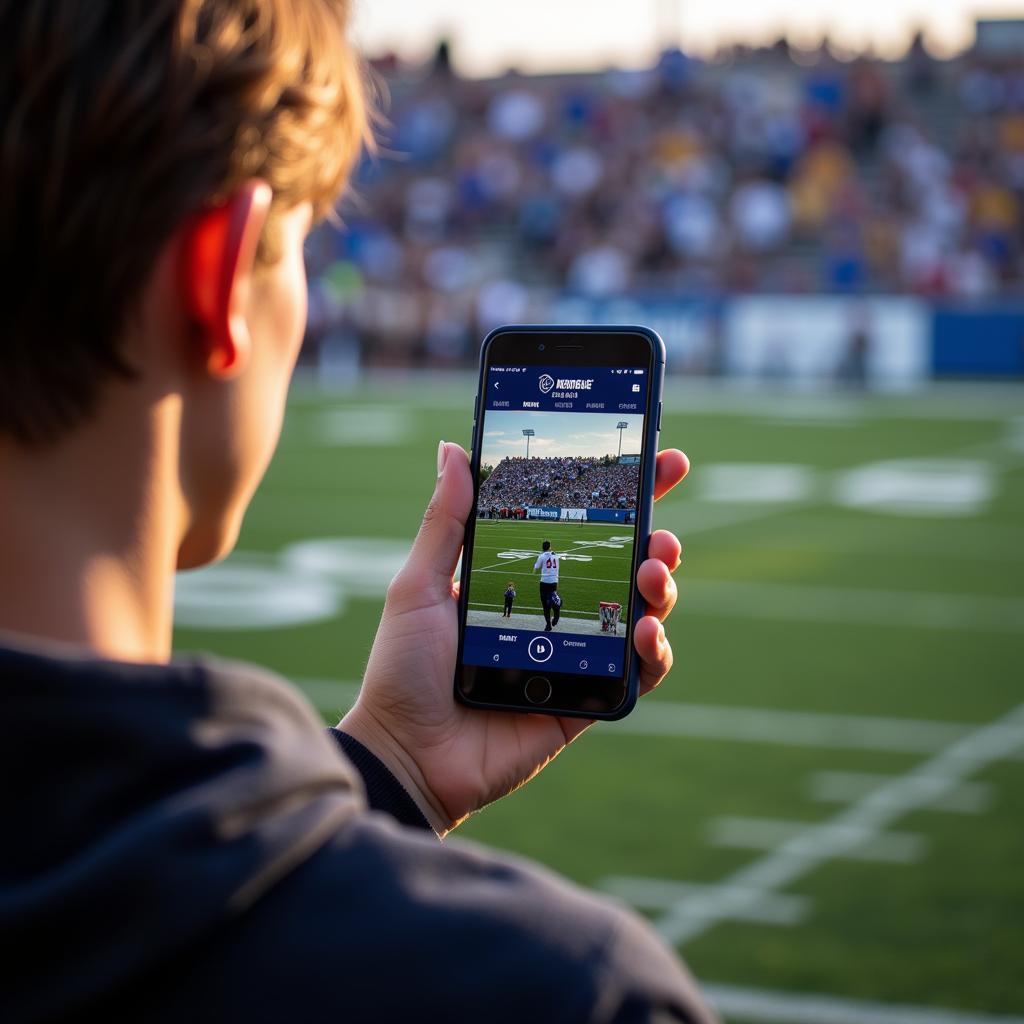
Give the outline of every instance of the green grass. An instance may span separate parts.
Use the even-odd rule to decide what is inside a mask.
[[[689,481],[657,505],[653,524],[677,531],[684,543],[678,607],[667,627],[676,658],[672,675],[643,704],[668,711],[673,703],[927,720],[981,727],[1024,702],[1024,454],[1020,449],[1021,391],[946,391],[910,396],[749,396],[714,394],[672,380],[666,393],[662,441],[686,449],[694,465]],[[783,890],[807,900],[808,914],[798,925],[722,921],[680,950],[700,978],[714,982],[1009,1014],[1024,1014],[1024,760],[995,760],[970,780],[988,784],[989,805],[976,815],[921,808],[896,821],[892,829],[918,834],[925,843],[921,860],[906,865],[832,859]],[[523,790],[478,815],[460,830],[465,836],[539,859],[587,886],[613,874],[713,884],[763,856],[758,851],[721,848],[708,842],[714,819],[725,815],[823,823],[842,807],[812,800],[808,783],[818,771],[903,775],[925,760],[926,754],[628,732],[628,722],[597,726]],[[468,379],[432,389],[421,384],[333,399],[300,390],[293,397],[281,447],[246,521],[236,558],[278,564],[287,545],[310,538],[390,538],[398,555],[410,544],[434,484],[437,439],[468,442],[473,385]],[[348,579],[341,614],[325,621],[284,628],[178,630],[178,649],[205,649],[269,665],[305,686],[329,720],[351,699],[351,690],[306,680],[359,680],[379,615],[384,591]],[[943,474],[967,460],[987,468],[992,490],[978,507],[963,514],[856,509],[836,504],[834,483],[851,468],[898,459],[936,459]],[[720,504],[704,499],[712,465],[736,462],[802,465],[812,474],[814,488],[798,501]],[[494,523],[477,557],[535,545],[543,526]],[[626,559],[626,548],[566,565],[565,598],[574,603],[579,575],[615,579],[614,558]],[[327,444],[324,424],[340,416],[344,434],[379,422],[393,431],[387,444]],[[957,614],[944,624],[911,624],[928,594]],[[858,615],[830,620],[817,613],[837,593]],[[509,577],[526,581],[519,598],[534,604],[535,584],[504,569],[492,577],[499,596]],[[588,528],[566,524],[567,547]],[[988,608],[999,610],[1001,624],[985,621]],[[494,597],[474,585],[474,601]]]
[[[532,568],[544,540],[550,541],[554,550],[561,555],[558,592],[562,600],[562,614],[568,617],[585,617],[597,621],[600,601],[617,602],[626,610],[629,597],[629,578],[634,542],[633,526],[593,523],[492,521],[484,519],[476,523],[469,591],[469,608],[500,613],[503,606],[503,593],[511,580],[518,591],[513,611],[541,613],[539,590],[540,571]]]

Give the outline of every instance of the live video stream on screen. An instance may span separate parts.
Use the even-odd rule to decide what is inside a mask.
[[[624,665],[648,378],[646,368],[519,367],[491,367],[482,404],[480,479],[468,590],[464,662],[503,668],[537,668],[577,674],[620,675]]]

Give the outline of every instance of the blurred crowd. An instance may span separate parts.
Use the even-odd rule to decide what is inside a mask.
[[[531,458],[514,457],[502,459],[480,487],[479,508],[491,512],[505,508],[514,509],[532,505],[571,508],[635,508],[639,477],[639,465],[625,465],[603,459],[578,457]]]
[[[1024,60],[975,54],[938,62],[917,41],[902,61],[840,60],[824,47],[813,53],[792,51],[785,43],[704,63],[670,51],[650,70],[472,80],[456,75],[443,45],[429,66],[412,70],[385,59],[375,66],[389,92],[381,153],[362,164],[342,228],[325,227],[310,240],[311,347],[327,342],[336,361],[452,363],[472,356],[483,333],[497,323],[537,319],[536,302],[559,291],[600,298],[649,292],[682,296],[742,293],[901,293],[972,298],[1020,293],[1024,239]]]

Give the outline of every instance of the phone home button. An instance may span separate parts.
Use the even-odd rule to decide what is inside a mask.
[[[550,682],[546,677],[540,676],[533,676],[526,683],[524,689],[524,694],[526,698],[530,703],[538,705],[547,703],[552,694],[552,687]]]

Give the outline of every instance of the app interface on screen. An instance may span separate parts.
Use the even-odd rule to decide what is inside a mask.
[[[553,672],[617,676],[622,674],[628,638],[628,617],[648,378],[647,368],[501,366],[489,369],[478,428],[482,436],[479,495],[467,599],[467,621],[464,648],[464,663],[497,668],[542,669]]]

